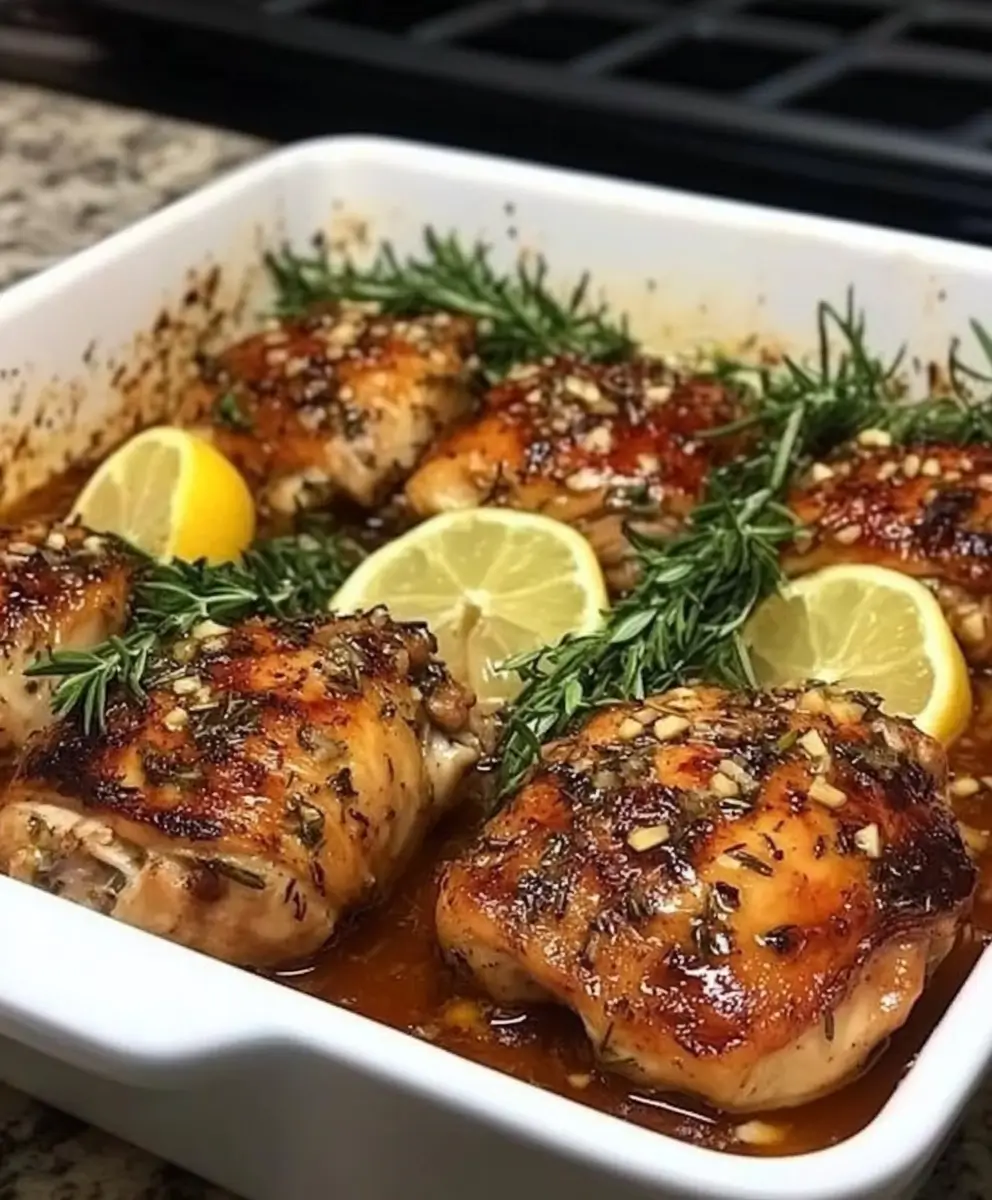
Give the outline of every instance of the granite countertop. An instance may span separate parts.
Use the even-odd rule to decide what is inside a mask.
[[[266,149],[264,144],[250,138],[20,86],[0,83],[0,286],[9,284],[95,241]],[[44,1107],[0,1084],[0,1200],[226,1200],[227,1194],[73,1118]]]
[[[10,283],[94,241],[262,151],[265,144],[245,137],[20,86],[0,84],[0,285]],[[227,1194],[67,1115],[52,1111],[0,1084],[0,1200],[229,1200]],[[921,1200],[988,1200],[992,1195],[992,1088],[987,1088],[969,1111],[961,1131],[943,1157]]]

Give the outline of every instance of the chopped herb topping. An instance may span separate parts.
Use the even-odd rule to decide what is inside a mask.
[[[314,849],[320,845],[323,840],[325,821],[324,813],[315,805],[305,800],[302,796],[294,795],[289,798],[288,808],[295,830],[302,844],[308,849]]]
[[[204,866],[213,871],[241,885],[254,890],[263,890],[266,885],[264,877],[237,864],[226,860],[214,858],[202,860]]]
[[[234,431],[247,432],[253,428],[251,421],[240,406],[237,396],[233,391],[228,391],[217,400],[213,408],[213,415],[215,422]]]
[[[138,566],[128,632],[85,651],[59,650],[42,656],[28,668],[27,675],[57,677],[53,706],[58,716],[77,710],[85,732],[103,728],[109,691],[117,686],[138,699],[144,699],[154,671],[161,677],[165,647],[189,636],[196,626],[208,621],[228,625],[252,616],[266,615],[284,618],[326,612],[329,601],[362,556],[355,544],[337,535],[304,533],[259,541],[244,554],[240,562],[211,565],[204,560],[157,562],[134,551]]]
[[[737,861],[747,869],[766,877],[771,877],[774,873],[773,867],[743,848],[732,848],[726,851],[727,855]]]

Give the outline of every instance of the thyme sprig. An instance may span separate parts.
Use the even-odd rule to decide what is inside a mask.
[[[624,321],[611,319],[605,306],[589,299],[589,275],[584,275],[568,295],[558,295],[549,287],[546,261],[539,256],[529,263],[521,259],[510,274],[502,274],[492,265],[490,249],[481,242],[465,248],[454,235],[440,235],[429,227],[424,230],[422,255],[401,258],[388,243],[382,245],[371,265],[359,266],[350,258],[332,256],[325,246],[318,246],[311,255],[300,254],[287,247],[267,256],[266,264],[276,290],[276,314],[283,317],[297,316],[319,304],[347,300],[378,303],[385,313],[407,316],[443,311],[466,315],[479,320],[478,352],[484,367],[497,375],[519,361],[567,353],[607,362],[627,357],[636,349]]]
[[[86,651],[59,650],[46,654],[28,668],[26,675],[58,678],[52,705],[58,716],[77,710],[85,733],[103,727],[108,696],[116,686],[138,698],[144,698],[147,679],[166,644],[186,636],[203,621],[228,625],[251,616],[291,617],[325,612],[331,598],[361,556],[356,546],[337,535],[316,536],[309,533],[272,538],[253,545],[238,562],[209,565],[205,560],[159,562],[140,556],[127,631]]]
[[[787,358],[765,370],[724,361],[717,369],[726,378],[736,380],[747,394],[750,412],[720,433],[750,433],[753,441],[747,455],[710,474],[707,492],[684,531],[666,541],[630,535],[640,563],[639,583],[607,615],[599,631],[513,658],[504,667],[518,672],[524,686],[505,722],[500,746],[502,792],[516,788],[539,756],[541,745],[599,706],[643,696],[698,679],[736,687],[753,685],[754,678],[741,630],[756,605],[780,583],[779,548],[795,534],[796,523],[783,501],[790,482],[805,465],[878,420],[899,397],[898,359],[887,363],[867,351],[864,320],[849,297],[846,312],[821,303],[818,310],[819,351],[809,365]]]

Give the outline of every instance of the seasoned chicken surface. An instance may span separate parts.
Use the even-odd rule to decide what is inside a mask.
[[[20,746],[30,734],[52,720],[51,703],[54,682],[46,678],[27,678],[24,672],[43,652],[54,649],[85,650],[124,629],[135,563],[117,541],[93,533],[81,526],[33,522],[0,530],[0,752]]]
[[[840,1084],[862,1068],[874,1048],[903,1023],[935,965],[946,955],[969,904],[977,876],[944,798],[946,765],[941,747],[908,722],[884,717],[871,697],[823,688],[748,695],[703,687],[679,689],[637,704],[618,705],[594,715],[575,735],[549,746],[537,771],[444,873],[436,911],[442,947],[499,1001],[557,1001],[577,1012],[603,1064],[648,1085],[695,1094],[724,1109],[743,1111],[799,1104]]]
[[[474,330],[471,320],[442,313],[408,320],[378,314],[371,306],[344,305],[293,321],[271,322],[268,330],[238,343],[203,368],[204,381],[188,399],[187,421],[207,411],[216,444],[252,482],[264,507],[281,514],[312,508],[342,497],[368,507],[380,502],[399,484],[434,437],[468,407]]]
[[[828,462],[815,464],[793,491],[789,505],[806,528],[786,555],[785,568],[793,575],[838,562],[869,562],[906,572],[929,581],[970,661],[978,665],[992,664],[992,447],[933,445],[903,447],[873,444],[877,438],[870,432],[862,436],[869,443],[850,446]]]
[[[76,718],[68,717],[29,744],[0,813],[0,871],[228,961],[258,968],[310,956],[327,939],[344,911],[372,900],[389,887],[435,817],[452,802],[455,786],[479,754],[469,723],[473,698],[452,680],[435,656],[433,639],[423,626],[394,624],[381,609],[355,617],[276,623],[253,620],[229,630],[210,628],[174,649],[144,703],[118,695],[108,705],[105,732],[87,736]]]
[[[682,377],[660,359],[642,358],[616,365],[595,365],[568,357],[518,367],[487,395],[482,412],[443,437],[409,480],[405,491],[412,508],[423,517],[449,510],[490,504],[541,512],[577,526],[592,542],[617,589],[631,582],[630,550],[624,526],[629,521],[642,530],[662,533],[674,530],[701,495],[709,468],[730,458],[740,447],[735,438],[703,440],[697,435],[724,425],[740,416],[739,400],[722,384],[710,378]]]

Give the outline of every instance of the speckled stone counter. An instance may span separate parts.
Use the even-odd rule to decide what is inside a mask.
[[[19,86],[0,84],[0,285],[33,272],[114,231],[264,150],[264,144],[246,137]]]
[[[0,83],[0,286],[17,280],[103,237],[265,149],[264,144],[245,137],[23,87]],[[72,1118],[45,1108],[0,1084],[0,1200],[225,1200],[225,1193]]]
[[[0,84],[0,285],[10,283],[94,241],[262,151],[263,144],[244,137],[22,87]],[[0,1084],[0,1200],[229,1200],[224,1193],[72,1118],[45,1108]],[[971,1108],[962,1129],[944,1155],[921,1200],[992,1200],[992,1085]]]

